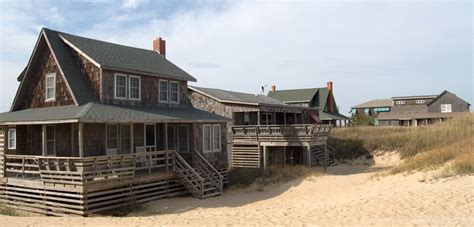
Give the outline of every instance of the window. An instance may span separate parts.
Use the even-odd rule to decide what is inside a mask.
[[[244,125],[249,125],[250,123],[250,117],[249,112],[244,112]]]
[[[167,136],[168,150],[172,150],[176,148],[175,143],[175,127],[173,126],[168,126],[167,131]]]
[[[55,127],[53,126],[46,126],[46,156],[55,156]]]
[[[8,132],[8,149],[16,149],[16,129],[9,129]]]
[[[416,104],[421,104],[425,103],[425,100],[416,100]]]
[[[160,80],[159,83],[159,101],[162,102],[168,102],[168,81],[164,80]]]
[[[46,75],[45,88],[45,100],[48,101],[54,101],[55,99],[55,74],[48,74]]]
[[[217,152],[221,151],[221,130],[220,125],[216,124],[214,125],[204,125],[203,128],[203,151],[206,152]]]
[[[145,126],[145,145],[148,147],[154,147],[155,145],[155,126],[154,124],[150,124]]]
[[[171,81],[170,83],[169,81],[169,101],[173,103],[178,103],[179,101],[179,84],[180,83]]]
[[[117,149],[118,133],[118,126],[116,125],[107,125],[107,149]]]
[[[115,98],[118,99],[126,99],[127,97],[126,93],[127,87],[127,76],[122,74],[115,74]]]
[[[211,125],[204,125],[203,128],[203,152],[210,152],[212,151],[211,142]]]
[[[121,150],[125,153],[129,153],[131,149],[131,134],[130,125],[121,125]]]
[[[397,106],[398,105],[402,105],[405,104],[405,101],[403,100],[401,101],[396,101]]]
[[[140,100],[140,77],[136,76],[129,76],[129,98],[135,100]]]
[[[212,135],[213,139],[213,151],[220,151],[221,149],[221,130],[220,125],[213,125]]]
[[[448,113],[452,112],[452,105],[450,104],[441,104],[441,112],[444,113]]]
[[[188,130],[188,126],[184,125],[180,125],[182,126],[178,126],[178,151],[181,152],[189,152],[189,143]]]

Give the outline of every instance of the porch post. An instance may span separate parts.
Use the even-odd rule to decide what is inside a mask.
[[[164,123],[164,127],[165,133],[164,132],[165,136],[164,136],[165,138],[164,142],[165,148],[165,150],[168,150],[168,123]]]
[[[257,125],[261,125],[261,115],[260,117],[261,113],[260,111],[257,111]]]
[[[266,158],[267,154],[266,156],[267,152],[267,146],[263,146],[263,169],[266,170],[267,163],[265,162],[267,162]]]
[[[83,123],[78,123],[78,135],[79,139],[78,137],[79,153],[79,157],[84,157],[83,142]]]
[[[288,147],[284,146],[283,149],[283,165],[286,166],[286,148]]]
[[[46,125],[43,124],[42,127],[42,156],[46,156]]]
[[[307,151],[307,162],[308,168],[311,168],[312,164],[311,155],[311,148],[309,144],[306,145]]]
[[[295,111],[294,116],[294,124],[297,124],[297,115]]]
[[[287,119],[286,118],[287,113],[285,112],[283,113],[284,117],[284,125],[288,124],[287,123]]]
[[[324,166],[325,172],[327,172],[328,160],[328,150],[327,143],[324,144],[325,160],[325,168]]]
[[[131,138],[130,145],[130,152],[128,153],[133,154],[134,152],[134,130],[133,123],[131,123],[130,126],[130,140]]]

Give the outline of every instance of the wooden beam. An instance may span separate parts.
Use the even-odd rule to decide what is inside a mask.
[[[46,125],[42,125],[42,155],[45,156],[46,156]]]
[[[164,143],[165,145],[165,150],[168,150],[168,124],[166,123],[164,123],[165,137]]]
[[[325,172],[327,172],[328,162],[328,150],[327,143],[324,144],[325,161],[325,168],[324,166]]]
[[[286,154],[287,148],[285,145],[283,148],[283,163],[285,167],[286,165]]]
[[[312,164],[311,155],[311,148],[309,144],[307,146],[306,144],[307,152],[307,162],[308,168],[311,168]]]
[[[257,111],[257,125],[261,125],[261,112],[259,111]]]
[[[79,157],[84,157],[83,139],[83,123],[78,123],[78,139],[79,153]]]
[[[267,155],[267,146],[263,146],[263,169],[266,170],[267,162],[267,157],[266,159]]]
[[[283,113],[284,117],[284,125],[288,124],[287,123],[287,116],[286,118],[287,113],[285,112]]]
[[[133,154],[134,152],[134,130],[133,123],[131,123],[130,126],[130,152],[128,153]]]

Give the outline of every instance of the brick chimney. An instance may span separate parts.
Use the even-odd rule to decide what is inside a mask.
[[[327,100],[327,107],[329,112],[332,113],[334,111],[333,100],[333,83],[332,81],[328,81],[327,84],[328,95]]]
[[[272,92],[275,92],[276,90],[276,85],[272,85]]]
[[[160,37],[159,37],[154,40],[153,41],[153,50],[157,52],[163,56],[164,57],[166,57],[166,41]]]

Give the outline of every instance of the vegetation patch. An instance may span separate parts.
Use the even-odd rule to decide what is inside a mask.
[[[13,216],[19,216],[19,215],[16,211],[15,209],[9,208],[2,206],[0,206],[0,215]]]

